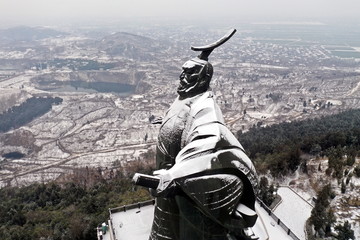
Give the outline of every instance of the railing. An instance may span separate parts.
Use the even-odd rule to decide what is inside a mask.
[[[119,207],[113,208],[109,208],[109,213],[110,217],[109,221],[110,235],[110,239],[113,240],[118,240],[115,234],[114,235],[115,231],[113,224],[112,214],[119,212],[125,212],[128,210],[139,208],[146,206],[153,205],[155,204],[155,200],[150,200],[142,202],[141,202],[134,204],[126,205]]]
[[[110,214],[110,217],[108,221],[109,223],[109,229],[110,239],[113,240],[117,240],[117,239],[114,233],[115,233],[115,231],[113,223],[112,217]]]
[[[113,213],[122,212],[126,212],[128,210],[139,208],[143,207],[144,206],[154,205],[155,204],[155,200],[150,200],[146,201],[133,204],[123,206],[114,208],[110,208],[109,210],[110,216]]]
[[[314,205],[313,205],[305,199],[302,197],[304,196],[302,196],[293,189],[291,187],[287,186],[280,186],[282,187],[286,187],[292,191],[293,192],[306,203],[309,204],[313,209],[314,207]]]
[[[286,226],[272,211],[269,207],[258,198],[257,200],[262,208],[264,208],[267,213],[272,217],[281,228],[283,228],[290,237],[295,240],[299,240],[301,239],[297,237],[294,232],[290,231],[292,230]]]
[[[114,240],[115,235],[114,232],[114,228],[111,220],[109,219],[108,221],[109,225],[108,223],[109,228],[110,240]]]
[[[114,232],[112,221],[112,216],[110,216],[114,213],[121,212],[125,212],[128,210],[139,208],[146,206],[153,205],[155,204],[155,200],[147,200],[149,201],[140,202],[135,204],[127,205],[119,207],[109,209],[110,217],[110,222],[109,227],[112,227],[112,232]],[[280,220],[272,211],[268,206],[259,199],[257,199],[257,200],[262,208],[264,208],[267,213],[273,218],[280,227],[284,229],[284,230],[292,239],[297,240],[301,240],[301,239],[297,237],[295,233]],[[117,239],[116,236],[115,239]]]

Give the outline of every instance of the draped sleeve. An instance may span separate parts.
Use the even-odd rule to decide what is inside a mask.
[[[211,92],[207,92],[191,104],[181,138],[181,149],[175,159],[175,164],[169,169],[164,171],[157,191],[160,193],[174,186],[181,189],[198,207],[203,213],[211,218],[221,222],[226,220],[221,218],[229,218],[235,210],[238,204],[243,204],[254,211],[255,198],[255,194],[257,183],[257,176],[253,165],[251,161],[245,153],[243,148],[239,142],[224,124],[224,121],[220,110],[214,100]]]

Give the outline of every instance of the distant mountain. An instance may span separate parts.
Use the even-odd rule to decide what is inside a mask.
[[[146,37],[134,34],[123,32],[119,32],[104,37],[103,39],[99,41],[99,49],[106,51],[109,55],[114,56],[119,56],[142,61],[150,61],[156,59],[155,54],[161,49],[162,43],[153,39]]]
[[[61,36],[65,35],[68,33],[61,32],[50,28],[40,27],[35,27],[19,26],[17,27],[16,27],[0,30],[0,41],[4,43],[4,42],[23,41],[29,41],[40,40],[45,38]]]

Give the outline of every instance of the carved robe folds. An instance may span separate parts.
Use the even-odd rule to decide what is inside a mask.
[[[159,133],[156,158],[158,171],[154,173],[160,177],[159,186],[153,193],[156,198],[155,214],[150,239],[156,240],[161,239],[179,239],[183,240],[200,239],[229,239],[229,235],[237,237],[244,228],[253,226],[256,220],[256,214],[254,214],[255,194],[257,183],[257,177],[253,164],[244,152],[243,147],[225,125],[220,109],[215,102],[211,90],[193,97],[184,99],[177,98],[166,114]],[[251,214],[243,213],[247,211]]]

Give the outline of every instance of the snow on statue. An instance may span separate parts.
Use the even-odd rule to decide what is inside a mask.
[[[200,47],[191,47],[195,51],[202,51],[199,56],[186,62],[183,66],[177,91],[179,95],[166,113],[162,123],[158,137],[156,160],[156,166],[158,170],[154,172],[154,176],[137,174],[133,177],[136,184],[151,187],[153,196],[156,197],[155,213],[151,233],[149,239],[154,240],[167,239],[194,240],[203,239],[207,240],[214,239],[257,239],[251,229],[255,224],[257,217],[255,210],[255,195],[257,184],[257,176],[252,162],[246,155],[242,146],[224,124],[223,117],[211,91],[210,84],[213,72],[213,67],[208,61],[208,57],[213,50],[231,38],[236,31],[232,29],[224,37],[212,44]]]

